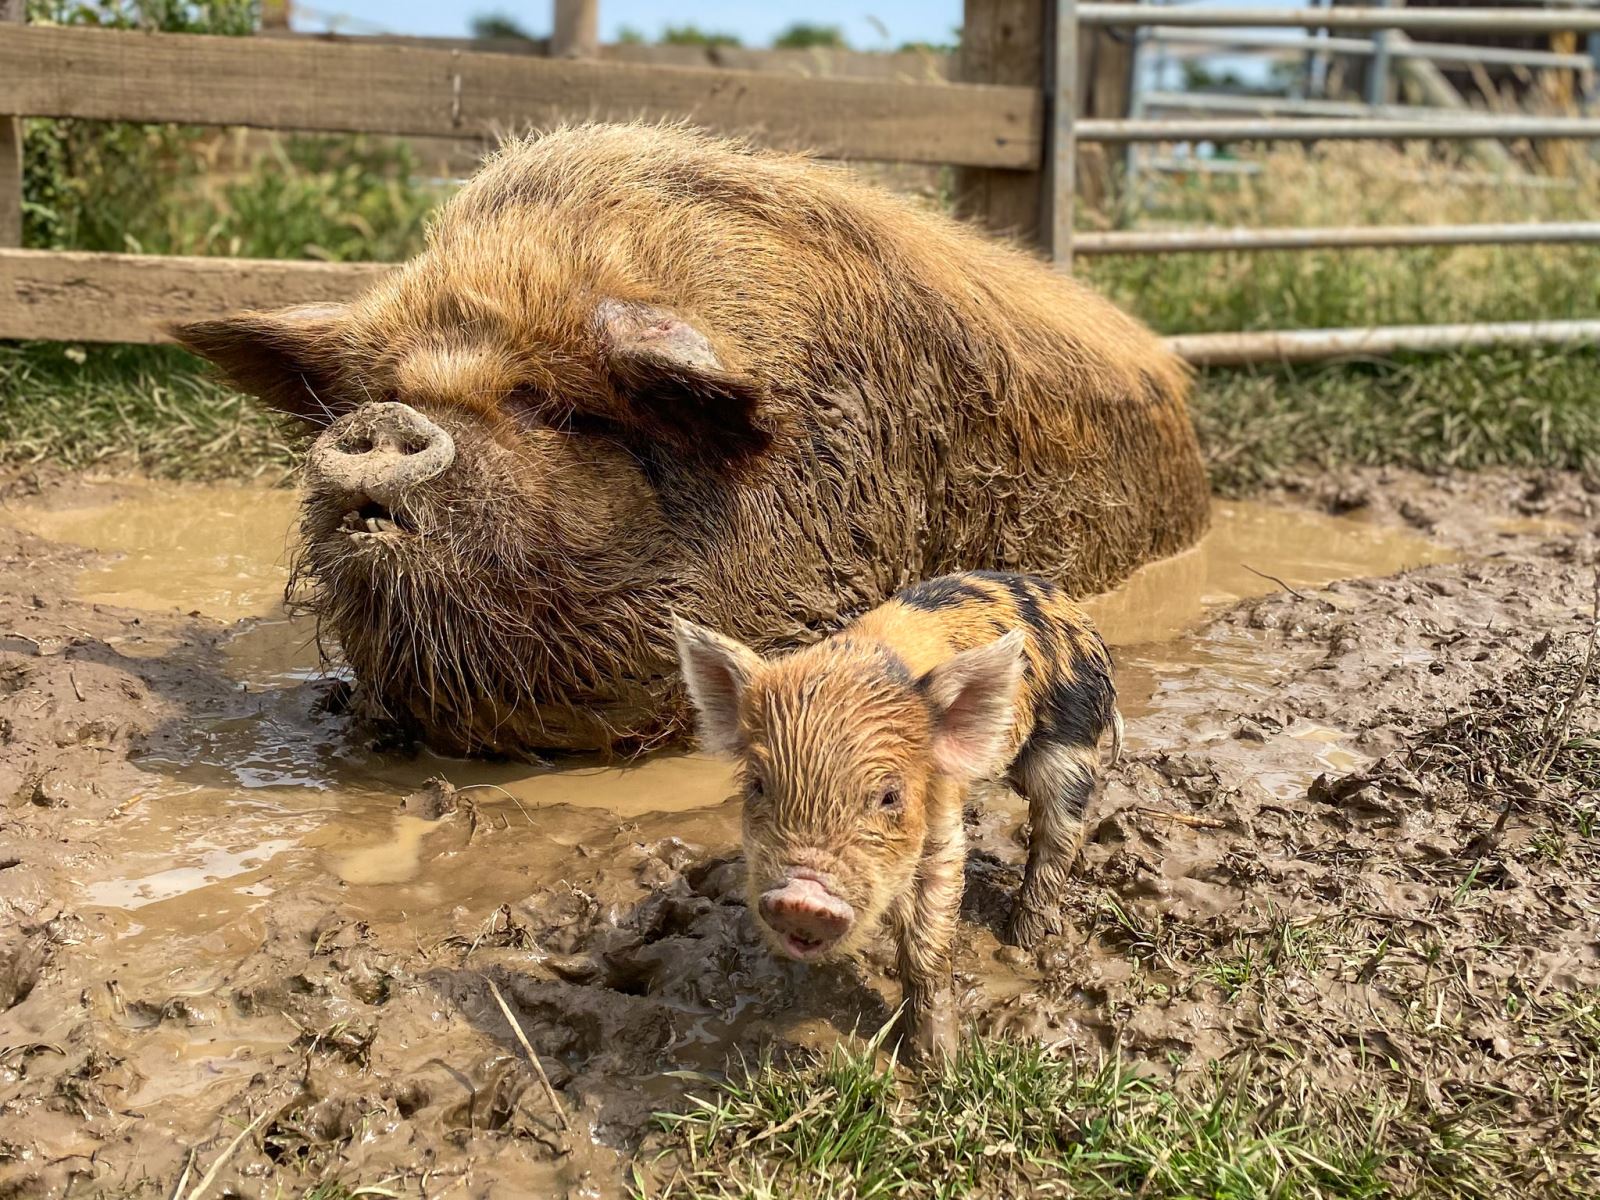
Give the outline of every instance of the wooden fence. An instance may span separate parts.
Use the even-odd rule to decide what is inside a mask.
[[[1039,61],[1050,4],[1043,0],[968,0],[964,81],[815,77],[797,73],[558,58],[401,44],[275,36],[238,38],[24,25],[20,0],[0,0],[0,337],[129,342],[161,341],[160,320],[350,296],[385,269],[382,265],[32,251],[20,248],[20,116],[52,117],[490,141],[506,134],[570,121],[682,118],[709,129],[840,159],[957,167],[962,210],[998,230],[1031,236],[1044,226],[1039,216],[1049,165]]]
[[[1485,30],[1507,27],[1600,32],[1600,11],[1453,8],[1219,9],[1053,0],[966,0],[956,80],[819,77],[796,73],[473,51],[453,46],[286,37],[230,38],[23,25],[21,0],[0,0],[0,337],[133,342],[159,341],[159,320],[352,296],[386,268],[380,265],[44,252],[20,249],[21,115],[488,141],[505,134],[571,121],[669,117],[841,159],[954,166],[957,210],[995,230],[1033,241],[1069,266],[1078,148],[1144,142],[1313,140],[1331,138],[1598,138],[1600,118],[1425,115],[1350,117],[1126,119],[1103,81],[1127,77],[1127,65],[1114,62],[1122,31],[1157,25],[1330,27],[1380,33],[1394,26]],[[1200,231],[1186,243],[1168,234],[1087,235],[1078,239],[1083,253],[1164,253],[1373,245],[1600,240],[1600,224],[1449,227],[1412,233],[1387,229]],[[1537,340],[1588,343],[1591,322],[1548,322],[1463,329],[1296,331],[1172,339],[1193,362],[1288,361],[1382,344],[1439,346]],[[581,22],[557,29],[573,45],[594,39]]]

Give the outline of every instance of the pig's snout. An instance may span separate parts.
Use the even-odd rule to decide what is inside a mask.
[[[407,491],[443,473],[455,460],[456,451],[453,439],[447,431],[407,404],[397,402],[367,403],[331,424],[315,441],[307,459],[308,483],[355,498],[368,498],[385,506],[395,506]]]
[[[758,906],[761,918],[778,934],[783,947],[793,958],[804,959],[821,955],[848,932],[854,920],[854,911],[849,903],[835,895],[816,878],[794,877],[780,887],[768,890],[760,898]]]

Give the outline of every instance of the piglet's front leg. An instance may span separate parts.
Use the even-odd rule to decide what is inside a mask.
[[[953,990],[953,947],[964,881],[965,835],[960,818],[961,807],[958,796],[936,817],[931,810],[929,835],[911,892],[895,909],[899,971],[905,1000],[899,1033],[913,1060],[926,1065],[953,1057],[960,1042]]]

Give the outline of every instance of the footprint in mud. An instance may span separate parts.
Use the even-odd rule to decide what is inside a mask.
[[[743,863],[735,856],[711,854],[674,838],[616,848],[601,867],[535,893],[505,910],[504,924],[476,942],[470,969],[438,971],[429,979],[477,1025],[506,1045],[515,1045],[500,1011],[488,997],[479,971],[496,978],[535,1049],[550,1054],[581,1093],[606,1076],[649,1076],[669,1067],[716,1068],[732,1053],[754,1053],[761,1044],[821,1019],[838,1033],[882,1027],[892,1014],[861,973],[852,967],[808,968],[774,958],[753,927],[744,899]]]
[[[0,946],[0,1013],[16,1006],[29,996],[41,977],[48,954],[48,943],[45,938],[36,935],[9,946]]]

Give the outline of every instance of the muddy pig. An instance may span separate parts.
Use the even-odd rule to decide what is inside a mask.
[[[185,322],[172,332],[238,386],[301,422],[310,435],[297,574],[326,638],[354,671],[362,709],[401,719],[437,749],[522,756],[544,749],[639,749],[685,733],[689,714],[674,666],[669,610],[766,649],[812,640],[915,580],[967,569],[1027,570],[1087,594],[1193,542],[1207,523],[1207,482],[1186,407],[1187,371],[1149,330],[1086,287],[1021,252],[823,164],[665,125],[587,125],[509,143],[435,215],[424,250],[351,301]]]
[[[674,622],[680,660],[706,748],[735,756],[742,765],[744,837],[751,905],[767,938],[780,953],[806,961],[850,954],[886,919],[895,933],[905,1004],[902,1029],[917,1054],[948,1054],[955,1044],[951,946],[964,885],[963,803],[972,782],[1003,776],[1028,799],[1032,834],[1025,875],[1010,921],[1009,939],[1027,948],[1058,926],[1058,897],[1079,844],[1082,818],[1098,777],[1100,737],[1110,731],[1113,757],[1120,754],[1121,730],[1107,649],[1082,612],[1059,587],[1043,579],[1014,574],[966,573],[911,586],[829,638],[783,657],[766,658],[735,640],[680,619]]]

